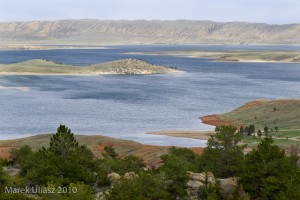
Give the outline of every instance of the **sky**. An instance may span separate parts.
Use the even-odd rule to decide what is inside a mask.
[[[247,22],[253,22],[275,24],[279,24],[300,23],[300,0],[0,0],[0,21],[21,21],[44,20],[81,19],[109,19],[118,20],[122,19],[133,20],[141,19],[146,20],[174,20],[178,19],[199,20],[208,20],[222,22],[240,21]]]

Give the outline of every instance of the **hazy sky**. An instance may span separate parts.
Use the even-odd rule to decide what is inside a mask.
[[[170,19],[210,20],[223,22],[232,21],[237,21],[260,22],[276,24],[293,23],[300,23],[300,0],[149,0],[147,1],[143,0],[0,0],[0,21],[41,20],[76,19],[144,19],[148,20],[157,19],[161,20]]]

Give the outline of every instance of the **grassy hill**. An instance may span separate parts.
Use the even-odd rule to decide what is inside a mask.
[[[154,65],[140,60],[128,58],[128,59],[119,60],[98,64],[87,66],[73,66],[41,59],[36,59],[18,63],[8,64],[0,64],[0,74],[9,75],[30,75],[34,74],[43,75],[88,75],[111,74],[155,74],[176,72],[177,70],[169,67],[161,66]]]
[[[233,125],[237,127],[243,126],[245,127],[254,124],[256,129],[256,132],[260,129],[263,133],[262,139],[265,136],[264,127],[267,126],[269,133],[273,138],[275,144],[290,151],[291,146],[300,146],[300,99],[289,99],[271,100],[263,99],[249,102],[242,106],[230,112],[222,114],[211,115],[205,116],[200,118],[203,123],[215,126],[226,125]],[[261,140],[261,138],[254,136],[246,136],[246,135],[242,138],[242,142],[248,144],[249,149],[256,147]],[[275,131],[275,127],[279,127],[279,131]]]
[[[131,154],[141,157],[145,160],[148,165],[156,165],[160,160],[160,156],[166,153],[169,147],[159,146],[144,145],[133,141],[116,139],[108,137],[96,135],[75,135],[76,140],[81,144],[86,146],[92,150],[96,157],[101,157],[105,146],[110,146],[114,147],[117,153],[121,156],[125,156]],[[16,139],[12,140],[0,140],[0,158],[9,158],[9,153],[12,148],[17,148],[21,147],[25,145],[29,145],[33,150],[39,149],[44,146],[47,147],[49,146],[51,134],[41,134],[43,135],[38,135],[25,138]]]
[[[159,146],[147,145],[136,142],[129,140],[116,139],[114,138],[98,135],[75,135],[76,140],[82,145],[86,145],[89,149],[90,148],[96,157],[101,157],[105,146],[110,146],[114,147],[116,151],[121,157],[130,155],[130,154],[138,156],[144,159],[147,165],[152,166],[158,165],[161,161],[160,156],[167,153],[169,146]],[[11,140],[0,140],[0,158],[8,158],[11,149],[21,147],[25,145],[29,145],[33,150],[37,150],[44,146],[44,147],[48,147],[50,142],[50,138],[53,134],[43,134],[39,135],[23,138]],[[191,149],[196,153],[201,154],[203,148],[192,147]]]
[[[281,129],[300,129],[300,99],[281,99],[279,100],[258,100],[252,101],[230,112],[224,114],[218,115],[219,119],[226,121],[230,121],[236,124],[246,125],[253,124],[258,128],[263,128],[264,126],[273,127],[278,127]]]

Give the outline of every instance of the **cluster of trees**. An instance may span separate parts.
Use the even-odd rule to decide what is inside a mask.
[[[239,134],[240,133],[244,135],[250,136],[254,134],[256,130],[254,124],[250,124],[249,126],[244,126],[246,127],[241,126],[239,130]],[[268,134],[269,133],[269,129],[266,125],[263,130],[263,132],[259,129],[257,131],[257,136],[260,137],[261,137],[264,132],[264,134]],[[275,126],[277,127],[271,128],[271,132],[273,132],[275,130],[277,132],[279,131],[279,127]]]
[[[76,192],[69,192],[61,194],[39,194],[38,199],[61,199],[65,200],[72,199],[94,199],[95,191],[106,189],[110,193],[104,193],[106,200],[130,200],[187,199],[187,183],[189,179],[186,171],[201,172],[211,172],[219,178],[239,177],[239,186],[236,190],[243,190],[247,195],[241,196],[238,192],[229,198],[221,195],[221,189],[218,185],[214,187],[202,188],[198,195],[200,199],[208,199],[212,200],[223,199],[241,200],[252,199],[300,199],[300,170],[297,164],[299,157],[294,154],[287,155],[285,151],[273,143],[273,139],[267,135],[260,143],[257,148],[245,154],[245,146],[239,144],[242,136],[233,126],[222,126],[216,127],[216,133],[208,140],[206,148],[200,156],[189,149],[171,147],[166,155],[160,156],[164,164],[158,168],[145,170],[145,162],[140,158],[132,155],[120,158],[112,147],[106,147],[102,159],[96,159],[91,151],[85,146],[78,144],[70,130],[64,126],[60,126],[56,134],[52,136],[49,147],[34,152],[28,145],[13,151],[10,163],[21,170],[19,175],[10,178],[0,167],[0,199],[32,199],[32,197],[19,194],[8,195],[3,193],[3,186],[23,187],[27,185],[39,185],[48,188],[61,186],[69,188],[76,188]],[[112,184],[107,175],[112,172],[122,174],[129,172],[135,172],[138,176],[129,179],[123,178]]]
[[[239,132],[242,134],[246,134],[247,136],[251,136],[254,132],[255,134],[255,128],[254,124],[250,124],[250,125],[245,127],[245,129],[242,125],[240,128]]]

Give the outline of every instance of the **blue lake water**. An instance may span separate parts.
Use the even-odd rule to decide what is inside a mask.
[[[88,77],[84,76],[0,76],[0,86],[9,87],[28,87],[29,91],[22,91],[11,88],[0,88],[0,139],[13,138],[36,134],[54,132],[59,124],[65,124],[71,128],[73,132],[83,134],[97,134],[120,138],[133,140],[147,144],[162,145],[197,146],[204,146],[206,141],[143,134],[146,132],[162,130],[213,130],[214,127],[202,124],[198,118],[205,115],[227,112],[251,100],[263,98],[275,99],[280,98],[300,98],[300,64],[266,63],[242,63],[214,62],[210,59],[186,58],[162,55],[156,55],[124,54],[128,52],[153,52],[169,50],[254,50],[300,50],[300,46],[271,46],[187,45],[175,45],[171,46],[155,45],[147,46],[114,46],[107,49],[88,49],[46,50],[38,51],[22,50],[0,51],[0,63],[13,63],[33,59],[45,59],[79,66],[103,62],[130,57],[144,60],[155,64],[173,66],[186,72],[179,74],[153,75],[105,75]]]

